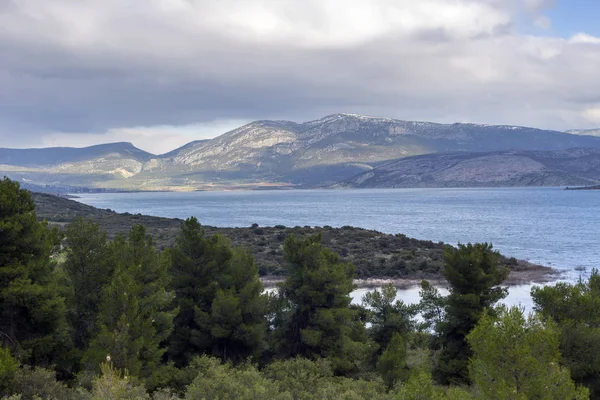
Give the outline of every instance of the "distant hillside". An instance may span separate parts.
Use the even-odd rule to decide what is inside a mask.
[[[48,187],[50,191],[58,191],[65,190],[74,191],[82,187],[111,187],[112,182],[126,179],[141,172],[143,165],[151,159],[153,155],[137,148],[130,143],[120,142],[81,148],[58,147],[35,149],[0,149],[0,175],[6,175],[36,189]]]
[[[250,249],[254,256],[261,276],[286,275],[287,267],[283,257],[282,244],[287,235],[305,236],[321,233],[324,244],[340,254],[343,259],[356,265],[356,276],[360,279],[376,278],[401,279],[440,279],[445,244],[410,238],[401,234],[393,235],[365,229],[350,227],[335,228],[329,227],[286,227],[280,226],[270,227],[222,228],[204,226],[207,235],[219,233],[230,239],[233,245]],[[99,209],[71,200],[49,194],[33,193],[38,218],[48,220],[51,224],[62,226],[73,221],[78,217],[93,220],[112,238],[120,233],[125,234],[135,225],[140,224],[145,226],[160,248],[172,245],[180,230],[182,220],[124,213],[120,214],[110,210]],[[545,281],[557,278],[553,269],[502,257],[502,262],[509,266],[513,272],[507,283],[521,283],[533,281]]]
[[[335,114],[317,120],[301,123],[286,121],[256,121],[212,139],[195,141],[163,155],[155,156],[144,152],[127,143],[119,143],[82,149],[66,149],[62,148],[19,150],[0,149],[0,173],[30,184],[125,190],[214,190],[218,189],[291,187],[302,188],[330,185],[350,178],[394,160],[417,155],[452,152],[480,152],[503,151],[511,149],[546,151],[563,150],[576,147],[600,148],[600,137],[522,127],[469,124],[442,124],[369,117],[349,114]]]
[[[427,187],[518,186],[546,186],[591,185],[600,183],[600,149],[572,149],[561,151],[548,152],[534,151],[509,151],[478,153],[461,153],[435,154],[406,158],[394,161],[352,178],[335,187],[372,188]]]
[[[0,164],[9,165],[31,167],[44,167],[78,163],[106,158],[111,158],[130,159],[142,162],[149,160],[153,155],[137,148],[130,143],[126,142],[120,142],[93,146],[81,148],[65,147],[36,148],[26,149],[8,149],[0,148]]]

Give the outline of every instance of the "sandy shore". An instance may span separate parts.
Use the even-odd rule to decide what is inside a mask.
[[[516,286],[530,284],[540,284],[553,282],[559,280],[561,274],[558,270],[551,268],[528,263],[527,268],[513,271],[509,275],[504,284],[510,286]],[[382,278],[356,279],[354,282],[358,288],[367,288],[380,287],[391,283],[396,287],[400,289],[405,289],[419,285],[424,278],[438,287],[446,287],[447,283],[445,279],[441,277],[416,277],[414,278]],[[261,278],[265,288],[275,288],[277,284],[283,281],[285,277],[275,276],[266,276]]]

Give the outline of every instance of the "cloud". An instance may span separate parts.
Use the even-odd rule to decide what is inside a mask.
[[[14,1],[0,0],[0,138],[4,145],[21,146],[109,141],[125,137],[151,150],[158,141],[166,147],[207,135],[204,126],[215,126],[213,121],[241,121],[272,118],[304,120],[335,112],[352,112],[400,118],[451,122],[459,120],[528,125],[560,129],[590,123],[580,111],[599,103],[600,83],[596,78],[600,62],[600,48],[593,37],[583,33],[568,39],[520,34],[515,26],[523,14],[533,15],[532,24],[550,24],[542,14],[552,2],[536,0],[283,0],[133,0],[125,2],[114,0],[24,0]]]
[[[585,33],[578,33],[570,38],[570,42],[576,44],[591,44],[600,45],[600,37],[596,37]]]
[[[123,142],[131,142],[141,149],[154,154],[163,154],[192,141],[211,138],[250,122],[243,120],[219,120],[200,124],[177,126],[160,126],[124,128],[115,128],[102,133],[74,133],[54,132],[44,136],[40,145],[44,147],[64,146],[75,147],[84,147],[100,143]]]
[[[584,110],[583,115],[587,120],[595,124],[600,124],[600,105],[595,105],[597,106],[590,107]]]

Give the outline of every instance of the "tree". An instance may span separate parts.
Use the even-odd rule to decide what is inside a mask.
[[[406,362],[407,351],[405,342],[400,334],[394,333],[387,347],[377,361],[377,369],[386,384],[390,390],[399,382],[405,380],[408,376],[408,368]]]
[[[220,357],[224,360],[238,362],[262,350],[266,328],[266,296],[262,295],[263,287],[258,277],[258,270],[250,253],[243,250],[234,250],[226,239],[219,235],[206,237],[202,227],[196,218],[190,218],[183,223],[181,232],[171,253],[171,264],[172,286],[175,291],[179,312],[175,319],[175,328],[170,341],[169,355],[178,367],[186,366],[197,354],[206,354]]]
[[[560,357],[559,348],[559,333],[553,324],[544,322],[539,317],[533,316],[526,318],[521,310],[516,307],[508,308],[501,306],[497,314],[497,319],[485,311],[479,323],[467,337],[473,352],[469,367],[471,377],[477,392],[485,399],[585,399],[590,397],[586,388],[576,388],[569,375],[569,371],[559,365]]]
[[[223,286],[217,292],[211,306],[211,334],[214,341],[211,354],[220,356],[224,360],[239,362],[256,353],[263,345],[267,328],[265,316],[267,304],[267,298],[262,293],[264,288],[258,277],[258,269],[249,251],[235,249],[230,262],[229,275],[225,277]]]
[[[172,331],[174,317],[177,312],[173,305],[174,293],[167,289],[170,280],[168,259],[159,255],[155,249],[151,238],[142,226],[134,226],[130,232],[128,240],[118,236],[109,246],[114,258],[119,260],[109,285],[104,288],[98,320],[99,331],[92,341],[85,358],[89,369],[95,368],[105,357],[110,356],[115,367],[122,370],[128,370],[131,375],[145,379],[147,384],[151,387],[160,383],[160,363],[166,350],[165,341]]]
[[[64,299],[60,296],[54,277],[54,264],[51,257],[58,244],[56,232],[51,231],[46,224],[36,221],[35,206],[29,192],[21,189],[18,183],[5,178],[0,183],[0,336],[4,345],[10,347],[19,360],[36,365],[49,365],[57,360],[69,345]]]
[[[397,290],[391,283],[379,289],[374,290],[365,294],[362,299],[362,304],[369,312],[368,322],[370,323],[370,327],[368,331],[370,338],[378,345],[377,356],[381,354],[388,346],[394,336],[398,334],[404,338],[414,331],[415,325],[414,319],[417,313],[417,306],[407,305],[400,300],[396,300]]]
[[[111,259],[106,235],[94,222],[77,219],[65,229],[66,258],[64,268],[69,279],[67,284],[71,289],[68,314],[74,345],[79,349],[85,349],[96,330],[96,324],[101,301],[102,288],[110,282],[116,261]]]
[[[426,280],[421,281],[421,288],[419,292],[420,300],[419,304],[417,308],[421,315],[423,321],[419,325],[419,330],[432,331],[437,331],[442,321],[445,321],[445,314],[446,298],[440,294],[438,289]]]
[[[598,398],[600,394],[600,275],[597,270],[593,270],[587,281],[580,281],[576,284],[558,283],[553,286],[539,287],[532,288],[532,297],[535,304],[534,308],[542,317],[551,319],[557,324],[560,334],[560,341],[561,363],[569,369],[575,382],[585,384],[591,391],[593,398]]]
[[[506,296],[507,292],[505,288],[498,287],[508,275],[508,269],[498,265],[499,254],[493,250],[490,243],[460,245],[456,248],[447,247],[444,254],[445,264],[443,273],[450,286],[450,292],[445,301],[445,318],[438,326],[438,343],[441,348],[437,372],[439,379],[444,383],[468,383],[468,362],[471,352],[465,337],[475,326],[485,310],[490,308],[498,301]]]
[[[363,350],[361,343],[354,341],[352,335],[357,315],[357,310],[349,307],[351,300],[350,293],[353,289],[354,267],[348,263],[341,262],[338,255],[323,246],[318,235],[303,239],[291,235],[284,241],[284,256],[289,265],[289,275],[279,288],[280,304],[280,311],[275,320],[276,329],[275,334],[280,355],[286,357],[302,356],[311,359],[322,357],[328,358],[337,374],[347,372],[355,369],[355,361]]]

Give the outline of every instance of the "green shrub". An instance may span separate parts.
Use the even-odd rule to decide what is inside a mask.
[[[19,366],[17,361],[13,358],[10,352],[7,348],[0,348],[0,393],[5,393],[12,383]]]
[[[10,394],[16,394],[21,395],[21,400],[36,400],[40,399],[49,400],[89,400],[91,395],[82,389],[78,390],[71,389],[62,383],[57,381],[55,372],[42,368],[34,368],[24,367],[15,376],[11,389]]]
[[[193,400],[212,400],[229,399],[244,400],[267,399],[279,399],[283,400],[292,399],[289,395],[279,393],[277,384],[263,377],[254,366],[248,365],[243,365],[237,368],[233,368],[228,364],[221,364],[218,359],[203,356],[193,361],[194,367],[199,371],[198,375],[187,389],[184,399]]]

